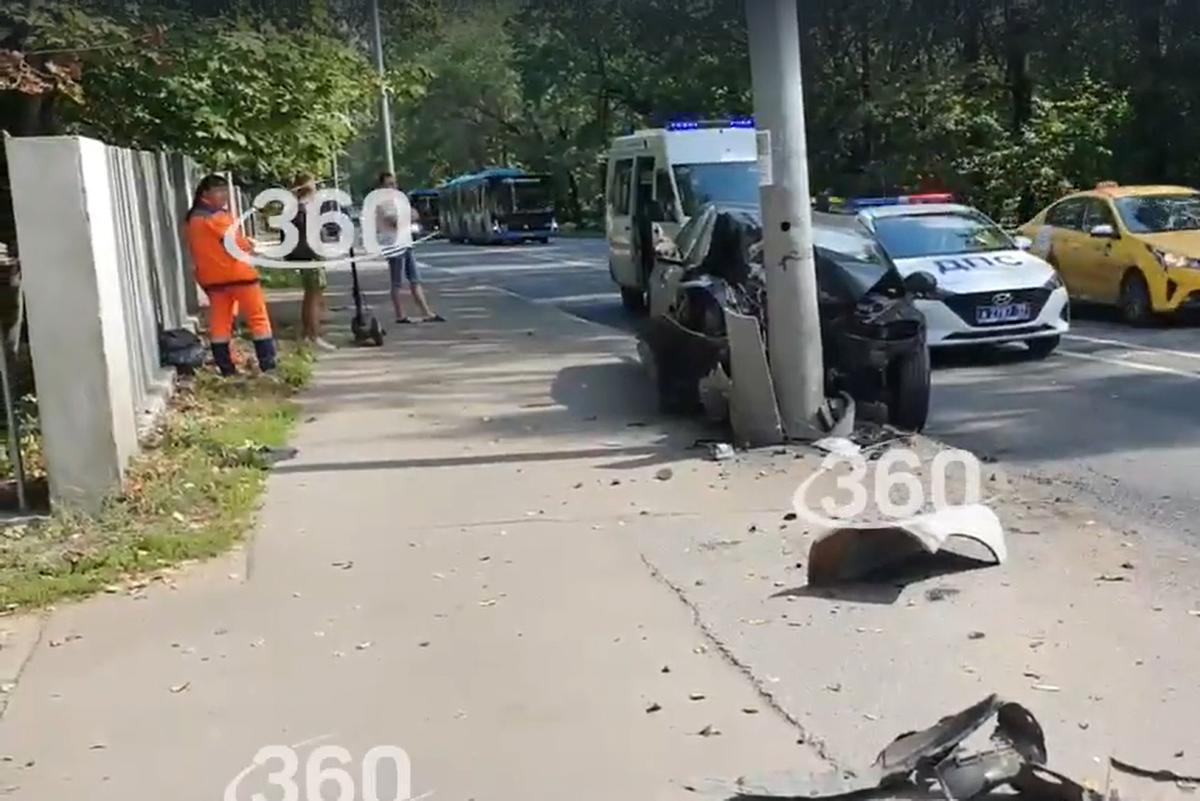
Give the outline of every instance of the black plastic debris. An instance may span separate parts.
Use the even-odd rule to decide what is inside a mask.
[[[1042,728],[1028,708],[992,695],[965,710],[945,717],[927,729],[903,734],[884,748],[871,765],[813,774],[784,773],[761,777],[742,777],[733,782],[712,781],[691,789],[710,797],[742,800],[831,799],[853,796],[862,799],[945,799],[949,801],[970,801],[1004,786],[1026,801],[1101,801],[1101,795],[1047,767],[1048,753]],[[967,748],[966,741],[994,720],[995,726],[984,747]]]

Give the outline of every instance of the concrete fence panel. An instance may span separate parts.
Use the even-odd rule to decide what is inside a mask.
[[[188,319],[187,285],[191,280],[181,243],[177,180],[187,170],[159,154],[131,152],[79,137],[37,137],[6,140],[29,321],[29,336],[53,502],[93,507],[120,486],[128,460],[137,450],[139,433],[162,408],[171,387],[171,374],[159,365],[158,334],[161,329],[179,327]]]

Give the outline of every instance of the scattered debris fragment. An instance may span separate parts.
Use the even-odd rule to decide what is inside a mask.
[[[331,563],[331,566],[342,570],[351,570],[354,566],[354,562],[351,560],[347,560],[345,561],[340,561]]]
[[[936,587],[926,591],[925,596],[928,601],[933,602],[940,602],[948,599],[960,594],[960,590],[953,587]]]
[[[700,735],[698,736],[707,737],[717,736],[721,735],[721,731],[715,728],[712,724],[708,724],[696,734]]]
[[[644,710],[648,714],[652,714],[658,712],[662,710],[662,706],[656,702],[651,704]]]
[[[814,447],[823,452],[845,457],[854,456],[860,453],[861,448],[852,441],[844,437],[825,437],[813,443]]]
[[[690,693],[688,697],[690,701],[701,701],[706,699],[705,694],[701,693]]]
[[[1096,577],[1096,582],[1109,583],[1127,582],[1129,580],[1127,576],[1114,574],[1102,574]]]
[[[745,707],[741,710],[744,714],[751,715],[755,715],[759,713],[759,709],[752,707]]]
[[[1184,775],[1168,769],[1149,769],[1141,767],[1110,757],[1109,761],[1112,768],[1120,772],[1161,782],[1172,782],[1186,784],[1200,784],[1200,775]],[[1182,751],[1176,757],[1182,756]]]
[[[733,782],[711,781],[694,788],[716,797],[740,799],[829,799],[853,795],[883,798],[935,797],[924,793],[935,785],[947,801],[968,801],[1007,784],[1025,797],[1042,801],[1100,801],[1101,795],[1046,767],[1047,752],[1043,729],[1028,709],[1018,704],[1006,702],[993,695],[973,706],[943,719],[926,729],[901,735],[880,752],[872,764],[814,774],[787,772],[758,778],[742,777]],[[992,719],[997,723],[985,751],[968,750],[963,743]]]
[[[655,473],[655,478],[660,481],[669,481],[674,477],[674,473],[672,469],[668,467],[664,467]]]
[[[732,459],[735,455],[735,450],[729,443],[721,442],[708,443],[708,450],[709,458],[713,461],[720,462]]]
[[[1035,690],[1045,692],[1051,692],[1056,693],[1061,691],[1060,687],[1056,685],[1039,683],[1032,685],[1032,689]]]
[[[359,643],[355,646],[357,651],[363,651],[367,650],[373,646],[373,642],[369,641]]]
[[[920,554],[934,554],[944,547],[949,539],[956,538],[971,540],[986,548],[995,564],[1002,564],[1008,557],[1002,526],[995,513],[987,506],[975,504],[948,508],[914,517],[901,524],[888,526],[870,525],[841,527],[828,532],[815,541],[809,551],[808,582],[811,587],[870,578],[886,567],[893,567]]]
[[[973,640],[980,640],[986,638],[986,633],[979,631],[973,631],[968,634],[968,639]]]
[[[789,512],[784,514],[783,519],[786,522],[792,522],[797,520],[798,516],[796,512]]]
[[[181,684],[172,686],[169,691],[173,694],[180,694],[190,689],[191,685],[191,681],[187,681]]]

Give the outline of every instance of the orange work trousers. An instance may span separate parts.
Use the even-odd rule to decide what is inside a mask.
[[[209,328],[210,340],[215,343],[225,343],[231,340],[235,318],[239,312],[243,315],[249,327],[254,340],[270,339],[273,335],[264,294],[260,285],[255,283],[222,286],[206,289],[209,300]]]

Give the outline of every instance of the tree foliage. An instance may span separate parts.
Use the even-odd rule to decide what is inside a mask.
[[[17,130],[29,133],[63,131],[85,133],[115,144],[174,150],[190,154],[211,169],[232,169],[245,179],[275,180],[302,171],[324,172],[335,154],[342,151],[374,113],[371,101],[379,87],[368,59],[346,36],[333,35],[321,25],[331,19],[325,3],[311,3],[305,15],[290,3],[290,16],[273,15],[250,4],[240,4],[238,13],[213,14],[212,4],[184,3],[139,7],[112,2],[91,4],[37,3],[32,9],[6,12],[0,26],[9,41],[5,49],[41,60],[44,74],[56,64],[70,68],[71,83],[25,93],[40,111]],[[391,89],[402,94],[410,88],[402,79]]]
[[[1191,68],[1200,56],[1200,10],[1192,0],[806,0],[799,4],[813,186],[836,194],[946,188],[1004,218],[1019,219],[1070,187],[1103,180],[1200,182],[1200,144],[1191,133],[1200,114],[1200,80]],[[715,117],[753,111],[743,0],[405,0],[407,19],[421,19],[423,35],[405,39],[390,56],[423,65],[432,77],[423,94],[396,108],[401,174],[409,185],[431,183],[482,165],[508,162],[550,172],[559,177],[561,206],[571,217],[596,214],[602,185],[597,164],[612,136],[683,114]]]

